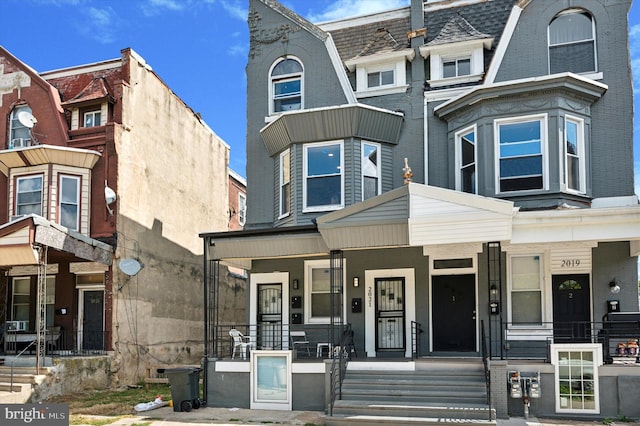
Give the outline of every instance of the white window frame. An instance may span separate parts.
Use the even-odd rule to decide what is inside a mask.
[[[287,112],[287,110],[283,111],[276,111],[275,104],[276,99],[275,90],[275,84],[285,82],[299,80],[300,82],[300,91],[298,96],[287,96],[287,98],[294,98],[299,96],[300,100],[300,108],[294,110],[300,110],[304,109],[304,77],[305,71],[303,62],[298,58],[292,55],[288,55],[279,58],[270,67],[268,76],[269,80],[269,84],[268,88],[269,92],[269,115],[274,115]],[[302,71],[293,73],[274,76],[272,74],[277,65],[286,60],[293,60],[297,62],[302,69]]]
[[[497,194],[508,194],[534,192],[544,191],[548,190],[549,171],[548,158],[548,113],[541,114],[529,115],[497,119],[494,120],[494,138],[495,160],[495,186]],[[540,125],[540,152],[541,158],[542,180],[541,188],[525,189],[509,191],[503,191],[500,184],[501,178],[501,173],[500,162],[501,158],[500,151],[500,127],[503,125],[517,124],[532,121],[538,121]]]
[[[471,55],[466,55],[464,56],[457,56],[449,57],[443,56],[441,64],[442,68],[442,74],[443,78],[449,79],[450,78],[454,78],[467,77],[471,75],[472,65],[471,63],[472,61]],[[455,75],[447,77],[445,77],[445,65],[448,63],[455,63]],[[469,74],[461,74],[459,68],[459,61],[469,61]]]
[[[312,273],[314,269],[326,269],[330,270],[330,259],[324,259],[320,260],[309,260],[304,262],[304,295],[304,317],[305,323],[312,324],[329,324],[331,319],[330,316],[313,316],[312,307],[312,296],[314,293],[312,283]],[[343,311],[342,314],[343,318],[346,318],[346,296],[347,292],[346,269],[346,260],[343,260],[343,275],[342,279],[343,283],[342,300]],[[333,321],[340,320],[337,316]]]
[[[551,363],[554,367],[555,409],[557,413],[567,413],[600,414],[599,381],[599,367],[603,365],[602,352],[601,344],[591,343],[579,343],[577,344],[551,344],[550,349]],[[594,409],[583,409],[563,408],[561,399],[560,386],[561,373],[560,368],[563,367],[562,363],[567,361],[560,359],[560,352],[574,352],[582,353],[591,352],[591,357],[593,360],[593,383]],[[569,366],[570,370],[570,378],[579,368],[581,369],[583,364],[580,366]],[[580,375],[581,379],[585,376]]]
[[[292,191],[291,178],[291,149],[287,149],[281,153],[279,157],[279,205],[278,209],[279,213],[279,219],[289,216],[291,212]],[[288,187],[289,193],[288,199],[285,201],[285,187]],[[285,173],[285,162],[288,162],[287,173]],[[286,211],[284,208],[286,201]]]
[[[360,58],[346,61],[347,68],[356,74],[356,98],[363,98],[405,92],[408,87],[406,80],[406,60],[413,60],[413,51],[401,51],[365,59]],[[368,78],[369,74],[381,72],[393,71],[394,76],[394,80],[393,84],[389,84],[369,87],[368,82]]]
[[[344,169],[344,140],[337,140],[335,141],[331,141],[307,144],[303,145],[303,212],[317,212],[337,210],[344,207],[344,180],[345,176]],[[308,150],[311,148],[315,148],[323,146],[331,146],[334,145],[339,145],[340,149],[340,158],[339,173],[314,176],[317,177],[326,177],[340,175],[340,202],[338,203],[315,206],[307,206],[308,200],[307,194],[308,188],[307,180],[311,178],[308,174]]]
[[[16,191],[15,200],[15,215],[22,215],[26,213],[19,212],[20,206],[18,203],[18,198],[21,193],[19,190],[20,184],[21,181],[31,179],[39,178],[41,183],[40,196],[40,212],[36,214],[43,217],[44,203],[44,174],[34,174],[32,175],[26,175],[20,176],[16,178],[16,184],[15,193]]]
[[[18,114],[21,112],[27,112],[31,114],[32,110],[28,105],[22,104],[14,107],[11,113],[9,124],[9,148],[11,149],[31,146],[32,142],[31,129],[28,128],[19,121]],[[18,131],[23,134],[27,132],[29,136],[25,138],[15,136]]]
[[[246,194],[242,193],[238,193],[238,223],[240,226],[244,226],[246,222],[247,200]]]
[[[17,277],[12,277],[12,289],[11,312],[11,320],[16,321],[24,321],[28,324],[29,320],[30,310],[31,288],[31,278],[28,276],[21,276]],[[17,293],[16,286],[17,282],[26,282],[29,290],[28,293]],[[24,307],[26,306],[27,312],[26,318],[22,316],[18,317],[15,310],[17,306]],[[22,302],[16,303],[15,296],[23,296],[28,299],[26,303]]]
[[[555,15],[547,27],[547,39],[548,71],[551,75],[551,49],[556,46],[560,46],[563,44],[551,44],[551,24],[558,18],[563,15],[576,14],[585,14],[589,16],[591,23],[591,39],[575,40],[565,43],[563,45],[569,45],[581,43],[588,41],[592,41],[593,51],[594,69],[581,72],[575,72],[584,75],[586,75],[598,73],[598,62],[596,32],[596,27],[595,20],[592,14],[585,10],[580,8],[570,8],[572,9],[567,9]],[[559,72],[568,72],[567,70]]]
[[[59,224],[68,228],[75,231],[80,231],[80,226],[81,219],[80,217],[81,213],[81,209],[80,202],[82,194],[81,193],[81,178],[77,176],[61,174],[59,178],[58,199],[58,213],[57,215]],[[65,202],[62,197],[63,193],[63,181],[66,179],[75,181],[77,199],[76,197],[75,203],[71,202]],[[68,226],[62,223],[62,204],[69,205],[75,205],[76,211],[76,222],[74,226]]]
[[[455,181],[455,187],[457,191],[464,191],[463,188],[464,181],[463,176],[463,169],[470,165],[464,166],[463,163],[463,136],[473,132],[474,137],[473,148],[474,149],[473,156],[473,166],[475,170],[473,180],[473,191],[470,193],[477,194],[478,192],[478,172],[477,149],[477,124],[472,124],[474,125],[465,128],[455,133],[455,168],[456,172]]]
[[[560,138],[562,142],[562,150],[564,161],[563,167],[564,171],[564,185],[567,192],[582,194],[586,193],[586,167],[585,163],[586,159],[585,145],[584,120],[575,116],[567,115],[564,118],[564,128]],[[576,142],[577,154],[570,154],[567,149],[566,139],[568,134],[567,127],[567,122],[574,124],[576,128],[577,141]],[[578,159],[579,174],[578,172],[579,186],[578,188],[571,188],[569,185],[569,176],[570,170],[569,163],[572,157]]]
[[[88,128],[101,126],[101,111],[102,110],[98,109],[96,110],[88,111],[83,113],[83,127]],[[87,125],[87,122],[89,117],[93,118],[92,119],[93,124],[91,125]]]
[[[508,254],[507,259],[507,278],[508,300],[507,299],[509,330],[530,329],[536,330],[545,329],[551,329],[552,325],[549,318],[550,312],[547,308],[548,305],[547,300],[549,291],[546,286],[548,273],[547,269],[549,264],[546,254],[541,252],[528,252],[524,253],[516,253]],[[536,291],[540,292],[540,305],[541,324],[530,323],[518,325],[513,325],[513,312],[514,308],[512,298],[512,293],[520,291]],[[528,258],[538,256],[540,260],[539,271],[539,289],[524,289],[514,290],[513,285],[513,273],[512,260],[515,258]],[[513,338],[517,338],[514,333]]]
[[[467,83],[480,82],[484,75],[484,49],[490,49],[493,42],[492,38],[489,39],[477,40],[433,46],[424,46],[420,47],[420,53],[425,59],[429,57],[430,75],[430,79],[426,82],[433,88],[456,84]],[[454,77],[444,78],[444,63],[464,59],[470,59],[470,75],[458,75]]]
[[[365,179],[368,177],[375,177],[367,174],[367,170],[365,167],[365,147],[368,146],[374,147],[377,153],[377,164],[375,165],[376,171],[375,179],[377,179],[376,196],[381,194],[381,184],[382,180],[381,163],[381,145],[373,142],[363,141],[361,145],[361,198],[364,202],[365,198]]]

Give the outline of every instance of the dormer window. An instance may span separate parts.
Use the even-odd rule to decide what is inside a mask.
[[[356,96],[360,98],[405,92],[408,87],[406,83],[406,62],[414,60],[415,54],[414,49],[406,49],[406,45],[399,43],[389,30],[379,27],[371,36],[366,46],[354,57],[345,61],[345,65],[350,72],[356,72]]]
[[[303,68],[301,63],[296,59],[292,57],[286,57],[275,62],[270,73],[270,89],[271,95],[270,114],[294,110],[299,110],[303,108]]]
[[[455,16],[448,21],[435,38],[419,48],[421,56],[430,59],[430,78],[428,82],[431,87],[439,87],[481,81],[484,75],[484,49],[491,49],[494,39],[490,35],[479,32],[461,16]]]
[[[94,111],[85,112],[83,115],[83,123],[84,123],[83,127],[96,127],[101,125],[101,111],[99,110],[92,110]]]
[[[344,62],[349,70],[356,73],[356,96],[360,98],[365,97],[384,95],[394,93],[400,93],[406,91],[408,86],[406,83],[406,61],[414,58],[414,52],[410,49],[404,50],[361,58],[355,58]]]
[[[368,73],[367,78],[367,86],[369,89],[382,86],[389,86],[394,85],[394,70],[377,71]]]

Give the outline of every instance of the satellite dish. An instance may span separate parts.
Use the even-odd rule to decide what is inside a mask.
[[[20,111],[17,116],[19,122],[24,126],[30,129],[34,127],[37,122],[37,120],[30,112],[26,111]]]
[[[105,198],[107,205],[111,204],[116,201],[116,195],[115,191],[107,186],[105,186]]]
[[[127,258],[121,260],[118,265],[120,270],[125,274],[129,276],[134,276],[143,268],[143,264],[135,259],[131,259]]]

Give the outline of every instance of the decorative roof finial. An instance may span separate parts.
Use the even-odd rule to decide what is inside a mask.
[[[412,182],[412,177],[413,175],[412,170],[408,164],[408,159],[404,157],[404,162],[405,166],[403,169],[404,185],[408,184]]]

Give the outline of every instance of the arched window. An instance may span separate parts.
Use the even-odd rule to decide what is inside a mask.
[[[270,108],[270,113],[276,113],[293,110],[298,110],[303,108],[302,88],[303,68],[301,64],[298,60],[289,57],[287,58],[282,58],[273,65],[270,75],[270,86],[272,102]]]
[[[12,110],[10,122],[9,148],[19,148],[26,147],[31,145],[31,129],[25,124],[24,119],[20,121],[20,113],[27,113],[30,117],[32,110],[28,105],[18,105]],[[23,114],[24,117],[27,114]]]
[[[583,73],[596,71],[595,28],[591,15],[582,9],[570,9],[558,14],[551,22],[549,26],[549,69],[551,74],[566,72]]]

